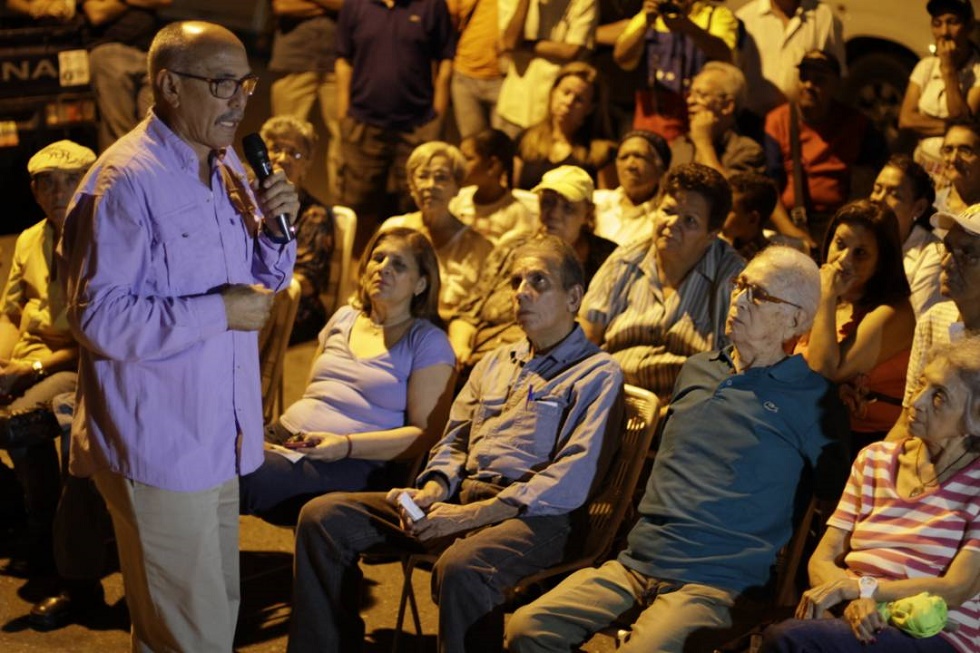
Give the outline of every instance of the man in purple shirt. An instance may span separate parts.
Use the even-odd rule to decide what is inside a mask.
[[[93,477],[112,514],[132,625],[134,650],[171,650],[227,653],[232,647],[239,597],[238,562],[238,476],[256,470],[262,459],[262,421],[256,334],[268,317],[273,291],[289,283],[296,250],[267,216],[286,214],[295,219],[300,202],[281,170],[250,190],[242,165],[230,147],[256,81],[241,42],[228,30],[206,22],[171,23],[155,36],[148,55],[155,105],[144,121],[105,152],[81,184],[69,208],[62,245],[67,262],[68,319],[80,346],[79,399],[71,443],[71,473]]]

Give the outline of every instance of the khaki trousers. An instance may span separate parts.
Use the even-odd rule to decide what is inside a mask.
[[[610,625],[621,615],[639,605],[644,609],[632,626],[629,638],[620,649],[618,653],[682,653],[689,636],[701,629],[723,629],[731,626],[730,610],[736,597],[733,592],[695,583],[684,584],[648,577],[612,559],[598,568],[587,568],[574,573],[545,595],[515,612],[507,625],[506,638],[507,649],[513,653],[565,652],[588,640],[593,633]]]
[[[175,492],[144,485],[109,471],[95,474],[95,482],[106,503],[113,520],[126,596],[132,623],[132,652],[230,653],[232,648],[240,598],[238,535],[238,477],[217,487],[198,492]]]

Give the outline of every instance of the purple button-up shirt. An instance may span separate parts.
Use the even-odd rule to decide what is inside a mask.
[[[195,152],[153,114],[101,156],[81,184],[68,211],[62,247],[68,266],[68,314],[72,330],[81,345],[78,402],[71,447],[71,473],[86,477],[105,468],[141,483],[173,491],[201,491],[256,469],[262,461],[262,408],[256,332],[228,331],[221,289],[228,284],[261,284],[277,290],[290,280],[296,245],[278,246],[262,235],[250,236],[243,217],[232,207],[216,158],[208,187],[200,182]],[[242,165],[230,147],[222,159],[232,173],[245,180]]]

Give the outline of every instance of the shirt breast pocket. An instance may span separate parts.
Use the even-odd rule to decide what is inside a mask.
[[[178,296],[201,294],[227,283],[227,274],[222,259],[221,240],[212,219],[191,203],[168,211],[156,220],[156,233],[166,272],[167,284],[171,293]]]
[[[518,441],[515,445],[524,451],[533,453],[535,457],[541,460],[550,459],[556,448],[563,416],[567,404],[561,399],[550,397],[529,400],[514,426],[513,432]]]

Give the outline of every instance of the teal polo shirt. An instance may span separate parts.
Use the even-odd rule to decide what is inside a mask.
[[[834,499],[839,498],[849,471],[847,415],[834,385],[810,369],[801,355],[790,356],[774,365],[735,372],[730,348],[719,352],[707,352],[690,357],[679,374],[648,487],[639,507],[640,519],[629,535],[629,548],[618,557],[623,564],[654,578],[690,583],[699,583],[738,592],[767,583],[777,551],[790,539],[797,489],[807,469],[815,472],[819,497]]]

